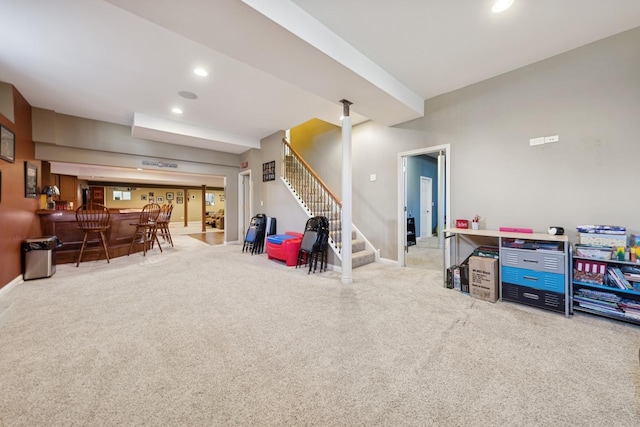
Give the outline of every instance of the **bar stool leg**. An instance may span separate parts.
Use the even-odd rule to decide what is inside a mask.
[[[106,243],[106,239],[103,231],[98,232],[100,233],[101,238],[106,257],[108,263],[110,263],[110,260],[108,248]]]
[[[80,253],[78,258],[76,267],[79,267],[79,264],[81,260],[86,243],[88,234],[85,230],[83,240]]]

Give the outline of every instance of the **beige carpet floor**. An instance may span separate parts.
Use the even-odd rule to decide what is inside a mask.
[[[437,236],[418,238],[415,245],[409,246],[406,255],[406,263],[407,267],[439,271],[443,269],[443,255],[442,250],[439,246],[439,241]]]
[[[21,283],[2,298],[13,302],[13,312],[0,329],[0,426],[12,426],[404,426],[640,426],[639,327],[583,314],[568,317],[511,303],[487,303],[442,287],[441,271],[372,264],[354,270],[354,284],[343,286],[337,272],[311,274],[260,255],[243,254],[239,245],[211,245],[178,233],[173,248],[104,261],[59,266],[54,277]]]

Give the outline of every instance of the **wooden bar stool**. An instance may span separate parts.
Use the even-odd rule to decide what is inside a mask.
[[[76,211],[76,221],[78,226],[84,233],[81,249],[76,266],[78,267],[82,257],[87,241],[88,235],[91,233],[97,233],[99,234],[108,264],[110,262],[108,245],[105,233],[110,226],[110,214],[108,208],[106,206],[99,204],[86,204],[79,207]]]
[[[161,208],[159,204],[148,204],[143,207],[138,222],[131,224],[136,227],[127,255],[129,255],[134,244],[143,244],[143,255],[146,256],[147,250],[151,249],[154,242],[156,241],[161,252],[163,251],[157,236],[158,220]]]
[[[166,204],[161,207],[160,215],[158,217],[157,224],[158,232],[163,239],[165,241],[169,242],[173,248],[173,243],[172,238],[169,227],[172,212],[173,208],[173,204]]]

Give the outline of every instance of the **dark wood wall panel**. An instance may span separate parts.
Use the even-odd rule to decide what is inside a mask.
[[[2,183],[0,205],[0,287],[4,286],[22,273],[20,244],[24,239],[41,235],[39,219],[35,213],[39,206],[39,199],[25,198],[24,179],[24,161],[28,161],[38,166],[38,190],[41,184],[40,162],[35,160],[35,146],[32,140],[31,123],[31,107],[20,93],[14,87],[13,96],[15,124],[0,113],[0,123],[15,133],[16,139],[15,162],[11,163],[0,159],[0,170],[2,174]]]

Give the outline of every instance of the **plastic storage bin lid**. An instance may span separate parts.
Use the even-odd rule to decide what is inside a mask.
[[[289,235],[272,235],[267,237],[267,241],[274,244],[280,244],[284,241],[287,240],[296,239],[300,239],[300,237],[299,236]]]
[[[45,236],[41,237],[36,237],[27,239],[23,242],[21,246],[23,251],[27,252],[34,250],[50,250],[60,246],[62,244],[56,236]]]

